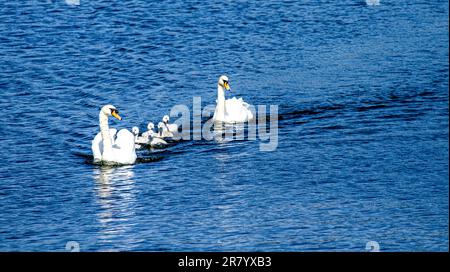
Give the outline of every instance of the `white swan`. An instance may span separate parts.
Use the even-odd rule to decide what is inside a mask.
[[[158,132],[156,136],[156,137],[163,138],[172,138],[174,136],[172,132],[166,129],[166,125],[162,122],[159,122],[158,125]]]
[[[164,128],[163,129],[170,132],[174,133],[178,132],[178,125],[176,124],[169,124],[170,118],[168,115],[165,115],[162,120],[164,124]]]
[[[164,147],[168,145],[166,141],[164,139],[157,137],[153,137],[150,143],[150,146],[153,147],[160,147],[158,148]]]
[[[91,146],[94,158],[101,158],[101,154],[103,153],[103,141],[101,133],[99,132],[94,138]],[[110,137],[113,145],[114,145],[114,141],[117,131],[116,129],[112,128],[110,130],[109,128]]]
[[[218,93],[217,104],[213,118],[214,122],[236,123],[240,123],[248,121],[253,119],[253,115],[249,108],[249,104],[243,101],[242,98],[237,99],[234,97],[230,99],[225,100],[225,90],[230,91],[229,81],[227,76],[223,75],[219,78],[218,85]]]
[[[106,105],[101,108],[99,115],[100,131],[93,139],[91,148],[94,156],[94,162],[100,162],[122,164],[133,164],[136,160],[134,135],[129,131],[125,129],[121,129],[116,135],[117,130],[113,129],[109,130],[108,117],[113,116],[119,120],[123,119],[118,115],[118,110],[112,105]]]
[[[147,137],[145,138],[149,139],[156,133],[152,130],[154,129],[154,124],[151,122],[149,122],[147,126],[147,131],[143,133],[142,132],[142,137]]]
[[[142,146],[143,145],[148,144],[149,140],[149,137],[143,133],[140,137],[139,134],[139,128],[135,126],[135,127],[132,128],[132,132],[134,136],[135,142],[135,148],[141,148]]]

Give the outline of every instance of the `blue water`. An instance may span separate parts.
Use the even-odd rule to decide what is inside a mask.
[[[67,5],[64,0],[29,1],[2,1],[0,11],[0,106],[2,123],[0,127],[0,251],[65,251],[67,241],[77,241],[81,251],[365,251],[367,241],[379,242],[381,251],[448,251],[449,186],[448,49],[448,1],[381,1],[380,6],[367,6],[363,0],[321,1],[105,1],[80,1],[80,5]],[[144,130],[148,121],[158,122],[176,103],[192,107],[193,96],[201,97],[203,106],[215,103],[217,78],[227,73],[235,95],[254,105],[279,105],[279,142],[275,152],[260,152],[260,139],[222,142],[201,140],[173,142],[167,149],[138,151],[139,164],[121,167],[101,167],[92,164],[90,142],[98,131],[98,113],[101,106],[110,103],[118,107],[125,120],[120,122],[110,120],[111,127],[131,129],[135,124]]]

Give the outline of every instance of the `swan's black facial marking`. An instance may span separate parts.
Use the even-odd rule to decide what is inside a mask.
[[[223,84],[222,87],[223,87],[228,91],[230,91],[230,86],[228,80],[223,80]]]
[[[112,116],[119,120],[122,120],[122,118],[119,114],[119,111],[118,110],[114,108],[110,108],[111,113],[111,117]]]
[[[222,80],[221,84],[219,85],[223,87],[224,87],[228,85],[229,85],[229,84],[228,80]]]

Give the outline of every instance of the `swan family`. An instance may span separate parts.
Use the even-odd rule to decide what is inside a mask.
[[[94,163],[111,164],[134,164],[137,158],[136,150],[145,146],[156,147],[163,147],[167,146],[166,138],[172,138],[178,131],[178,124],[169,124],[170,118],[167,114],[162,119],[158,124],[156,133],[154,130],[155,126],[152,122],[148,123],[147,130],[141,134],[138,127],[133,127],[131,131],[123,129],[117,132],[117,129],[109,128],[108,117],[113,117],[118,120],[122,120],[118,110],[114,105],[105,105],[100,109],[99,118],[100,132],[93,138],[91,147],[94,159]],[[225,91],[231,92],[228,77],[224,75],[218,79],[217,94],[217,103],[213,118],[214,122],[231,123],[241,123],[249,121],[253,119],[253,114],[250,109],[250,105],[242,100],[242,98],[237,99],[234,97],[230,99],[225,99]]]

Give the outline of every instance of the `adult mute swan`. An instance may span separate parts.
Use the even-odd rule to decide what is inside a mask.
[[[101,108],[99,115],[100,132],[95,136],[91,147],[94,157],[94,162],[101,162],[117,164],[132,164],[136,161],[135,144],[134,135],[129,131],[125,129],[121,129],[117,134],[115,129],[109,129],[108,121],[108,117],[112,116],[119,120],[122,120],[117,109],[112,105],[106,105]]]
[[[223,75],[219,78],[218,85],[218,93],[217,104],[213,118],[214,122],[235,123],[242,123],[253,119],[253,115],[249,108],[249,104],[243,101],[242,98],[237,99],[234,97],[230,99],[225,100],[225,90],[231,91],[229,84],[228,76]]]

